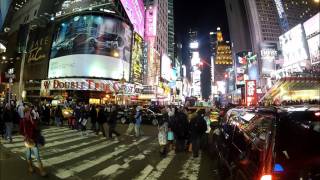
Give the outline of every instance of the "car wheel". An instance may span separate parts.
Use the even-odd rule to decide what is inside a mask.
[[[120,120],[121,123],[124,124],[126,123],[126,118],[122,117]]]
[[[158,120],[157,119],[153,119],[152,121],[152,125],[157,126],[158,124]]]

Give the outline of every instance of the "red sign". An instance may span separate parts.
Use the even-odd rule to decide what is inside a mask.
[[[246,80],[245,83],[246,87],[245,85],[246,90],[245,88],[246,94],[246,99],[245,97],[246,106],[255,106],[257,102],[256,84],[256,80]]]

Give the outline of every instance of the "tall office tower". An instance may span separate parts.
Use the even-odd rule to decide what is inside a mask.
[[[146,11],[145,16],[146,14],[145,23],[145,41],[147,45],[148,50],[147,71],[146,76],[144,79],[144,84],[149,85],[153,85],[157,84],[160,77],[160,68],[162,56],[167,55],[168,53],[168,0],[145,0]]]
[[[168,55],[173,62],[175,56],[174,51],[174,46],[175,48],[174,41],[174,11],[173,0],[168,0]]]

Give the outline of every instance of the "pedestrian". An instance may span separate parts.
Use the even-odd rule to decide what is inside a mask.
[[[23,102],[20,101],[18,104],[17,111],[19,115],[20,120],[23,120],[24,116],[24,107],[25,109]]]
[[[134,108],[130,108],[128,111],[130,112],[128,112],[129,114],[128,118],[129,122],[128,128],[126,132],[126,135],[131,136],[135,136],[131,134],[135,133],[134,132],[135,126],[135,116],[136,110],[135,112],[135,107],[132,107]]]
[[[141,136],[139,135],[142,135],[141,127],[142,119],[142,110],[140,106],[137,106],[136,110],[135,119],[135,135],[137,138]]]
[[[209,135],[211,131],[211,125],[210,114],[211,112],[209,108],[206,108],[205,111],[205,113],[203,117],[206,123],[207,127],[207,129],[202,137],[201,144],[201,146],[203,150],[207,150],[208,149],[209,141]]]
[[[112,134],[115,134],[117,137],[121,135],[115,130],[117,122],[118,111],[117,106],[113,105],[112,105],[110,114],[109,118],[107,122],[108,122],[109,130],[109,138],[112,139]]]
[[[58,104],[54,112],[54,115],[56,126],[59,127],[62,125],[62,111],[60,106]]]
[[[5,139],[11,143],[12,143],[12,136],[13,122],[15,117],[14,112],[15,111],[11,108],[10,104],[7,103],[4,110],[3,114],[3,118],[5,125]]]
[[[202,109],[197,112],[197,116],[196,117],[191,119],[189,128],[192,146],[193,157],[198,157],[199,155],[200,144],[202,136],[203,136],[207,129],[207,125],[205,120],[204,119],[204,115],[205,113],[203,109]]]
[[[34,167],[32,161],[32,154],[34,155],[37,160],[38,164],[39,171],[41,176],[46,176],[47,174],[44,169],[42,162],[40,158],[39,147],[39,138],[40,134],[39,132],[37,123],[35,122],[31,116],[31,111],[27,106],[24,110],[25,117],[22,121],[20,128],[20,133],[24,136],[26,149],[26,158],[29,172],[32,173],[34,172]]]
[[[185,148],[186,142],[188,135],[188,127],[189,123],[187,117],[188,116],[184,113],[184,109],[185,108],[181,107],[180,108],[176,110],[175,117],[174,121],[172,126],[175,137],[176,145],[176,152],[182,152]]]
[[[88,120],[90,116],[90,112],[89,112],[90,110],[88,105],[84,105],[81,109],[81,116],[79,122],[81,132],[82,136],[84,135],[88,135],[86,133],[86,127]]]
[[[165,122],[163,119],[159,121],[158,130],[158,138],[160,149],[159,147],[160,156],[165,157],[167,153],[167,138],[168,128],[168,124],[169,123]]]
[[[97,131],[97,110],[95,105],[92,105],[90,112],[91,123],[92,125],[91,130],[95,132]]]
[[[2,138],[5,138],[5,125],[4,121],[3,116],[4,109],[3,104],[4,103],[0,102],[0,134]]]
[[[43,113],[43,120],[46,125],[50,125],[50,109],[49,104],[45,104],[44,106]]]
[[[107,119],[105,110],[103,106],[99,106],[98,111],[97,122],[99,126],[99,128],[96,132],[97,136],[99,134],[99,130],[100,130],[105,138],[107,135]]]

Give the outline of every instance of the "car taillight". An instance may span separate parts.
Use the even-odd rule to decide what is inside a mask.
[[[261,176],[260,180],[272,180],[272,175],[264,175],[262,176]]]
[[[320,112],[315,112],[315,116],[319,117],[320,116]]]

